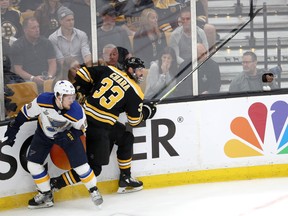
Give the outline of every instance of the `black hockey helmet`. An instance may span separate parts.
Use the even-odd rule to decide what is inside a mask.
[[[145,68],[144,62],[139,58],[135,57],[129,57],[131,58],[127,58],[124,62],[124,69],[126,73],[127,73],[129,77],[133,79],[138,83],[142,82],[144,78],[143,79],[143,74],[139,75],[136,74],[136,70],[138,69],[142,69],[141,70]],[[134,70],[133,71],[132,73],[128,71],[130,67]]]
[[[131,58],[127,58],[124,62],[124,67],[125,71],[127,71],[129,67],[134,68],[132,69],[141,68],[145,68],[144,62],[139,58],[135,57],[129,57]]]

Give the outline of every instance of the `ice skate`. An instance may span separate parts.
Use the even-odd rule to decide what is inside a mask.
[[[30,209],[34,209],[45,208],[52,207],[54,204],[52,191],[43,192],[43,193],[39,191],[39,193],[38,194],[33,197],[35,198],[30,199],[28,203],[28,208]]]
[[[129,175],[121,174],[120,176],[119,183],[119,187],[117,193],[124,194],[122,193],[127,193],[139,191],[143,189],[143,182],[133,178]]]
[[[102,202],[103,204],[103,199],[97,187],[96,186],[92,188],[89,191],[91,198],[93,202],[96,206],[101,207]]]
[[[53,193],[56,192],[57,192],[61,189],[59,188],[58,187],[57,182],[57,178],[51,178],[50,181],[50,186]]]

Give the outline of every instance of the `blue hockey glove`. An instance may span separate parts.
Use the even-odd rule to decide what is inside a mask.
[[[66,130],[62,132],[60,132],[54,135],[54,139],[57,144],[61,146],[63,145],[64,146],[74,141],[75,141],[75,136],[71,130]]]
[[[18,134],[19,129],[20,128],[15,125],[15,121],[14,120],[10,122],[4,135],[4,136],[8,138],[7,139],[6,141],[2,142],[2,145],[10,145],[12,147],[14,145],[16,137],[17,132]]]

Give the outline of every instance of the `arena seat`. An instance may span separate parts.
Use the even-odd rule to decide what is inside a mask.
[[[53,86],[54,82],[53,81],[55,80],[51,79],[47,79],[49,80],[45,80],[43,86],[43,91],[46,92],[53,92]]]
[[[10,112],[9,111],[8,116],[12,116],[18,113],[22,106],[27,103],[31,102],[34,98],[38,96],[38,93],[37,84],[33,82],[22,82],[24,83],[19,83],[7,84],[7,86],[15,93],[10,97],[12,103],[16,103],[17,107],[16,111],[14,112]]]

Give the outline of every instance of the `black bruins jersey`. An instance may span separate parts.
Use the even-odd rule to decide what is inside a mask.
[[[7,9],[7,10],[5,13],[1,15],[1,19],[2,35],[4,38],[8,40],[12,37],[18,38],[23,35],[22,24],[21,26],[20,19],[20,14],[18,11],[11,9]]]
[[[120,113],[125,112],[127,116],[128,122],[131,126],[137,126],[142,120],[142,108],[144,95],[139,85],[124,72],[121,71],[115,67],[111,66],[98,66],[94,67],[83,67],[78,70],[75,78],[76,82],[75,84],[77,91],[79,91],[87,96],[84,107],[88,122],[90,122],[96,126],[112,127],[118,119]]]

